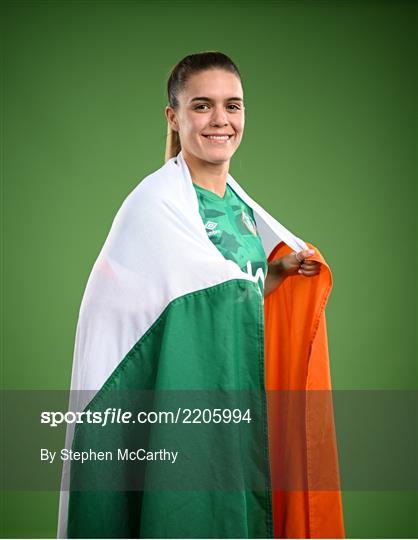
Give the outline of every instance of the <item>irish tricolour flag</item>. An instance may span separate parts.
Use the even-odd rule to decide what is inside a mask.
[[[316,277],[291,276],[264,300],[257,283],[257,277],[242,271],[235,262],[225,259],[207,236],[187,165],[181,152],[156,171],[144,178],[122,203],[88,279],[79,314],[72,371],[70,409],[106,419],[106,423],[84,422],[67,426],[66,446],[74,456],[90,455],[88,460],[72,459],[63,463],[58,533],[59,537],[236,538],[305,537],[344,537],[328,356],[325,307],[332,285],[331,271],[317,248],[296,237],[253,200],[229,174],[227,180],[236,193],[253,209],[257,227],[269,260],[313,246],[322,271]],[[132,413],[127,422],[110,422],[125,413]]]

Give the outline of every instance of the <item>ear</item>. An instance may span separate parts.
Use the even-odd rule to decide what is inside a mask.
[[[179,131],[177,119],[174,111],[172,107],[168,106],[166,106],[165,111],[165,115],[170,126],[172,130],[177,131]]]

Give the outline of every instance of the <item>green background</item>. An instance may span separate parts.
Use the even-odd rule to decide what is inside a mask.
[[[335,284],[326,310],[333,389],[416,389],[417,208],[416,4],[412,2],[326,1],[290,1],[192,2],[79,1],[19,1],[2,3],[2,90],[2,387],[18,389],[67,389],[69,384],[78,311],[87,278],[122,201],[143,177],[163,165],[166,133],[166,82],[170,69],[187,54],[215,48],[229,55],[242,71],[246,104],[246,128],[242,143],[231,162],[230,173],[260,204],[290,230],[319,249],[331,267]],[[417,537],[417,492],[348,492],[343,493],[346,533],[351,538]],[[2,496],[4,537],[55,537],[58,493],[10,492]]]

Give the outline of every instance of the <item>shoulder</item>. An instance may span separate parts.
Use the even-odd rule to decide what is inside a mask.
[[[105,243],[106,249],[115,256],[117,252],[120,259],[128,246],[143,246],[166,236],[172,224],[173,216],[177,216],[179,212],[170,211],[176,206],[176,199],[175,186],[176,182],[175,169],[167,163],[157,170],[145,176],[123,200],[112,221]]]
[[[122,218],[128,214],[132,214],[137,217],[154,215],[158,210],[174,202],[176,198],[176,181],[177,169],[171,159],[158,169],[143,177],[136,186],[124,199],[117,213],[116,217]]]

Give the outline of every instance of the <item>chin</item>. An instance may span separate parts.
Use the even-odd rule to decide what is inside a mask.
[[[205,149],[201,153],[203,157],[204,155],[206,160],[216,162],[222,162],[229,161],[235,153],[236,148],[232,149],[214,148],[216,149]]]
[[[232,157],[233,153],[226,153],[223,155],[216,155],[216,153],[212,153],[214,154],[210,154],[206,155],[205,160],[212,163],[224,163],[230,161],[231,157]]]
[[[236,150],[236,148],[231,149],[219,148],[207,149],[209,148],[203,148],[199,146],[199,147],[193,149],[189,148],[186,150],[200,160],[215,164],[219,164],[229,162]]]

